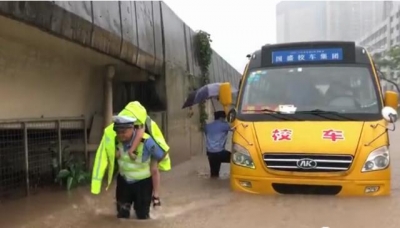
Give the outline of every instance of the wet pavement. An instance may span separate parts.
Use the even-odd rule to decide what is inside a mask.
[[[0,205],[0,227],[11,228],[104,228],[114,227],[180,228],[196,227],[223,228],[247,227],[290,228],[319,228],[323,227],[336,228],[353,228],[357,227],[370,228],[376,227],[389,228],[400,226],[400,175],[400,129],[395,133],[391,133],[392,191],[392,195],[388,197],[377,197],[373,198],[361,197],[343,198],[331,196],[306,196],[298,195],[262,196],[231,192],[229,188],[228,170],[229,166],[225,165],[223,175],[220,180],[211,180],[207,178],[208,168],[205,156],[197,157],[174,168],[171,172],[162,174],[163,183],[162,188],[163,208],[152,212],[153,219],[149,221],[138,221],[134,220],[122,221],[115,218],[114,193],[112,189],[97,196],[90,195],[87,188],[77,189],[70,193],[62,192],[52,192]]]

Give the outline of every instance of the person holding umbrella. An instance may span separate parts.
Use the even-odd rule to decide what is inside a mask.
[[[219,176],[220,168],[222,163],[230,163],[231,157],[231,153],[225,149],[225,146],[227,139],[229,131],[231,131],[230,125],[225,121],[226,116],[224,111],[215,111],[214,114],[214,121],[210,123],[205,126],[206,146],[207,152],[210,168],[210,178],[218,178]]]
[[[214,121],[206,125],[204,131],[206,138],[206,144],[207,154],[209,162],[210,168],[210,178],[218,178],[220,170],[221,163],[230,163],[231,153],[225,149],[225,145],[227,140],[228,134],[231,129],[229,125],[225,120],[226,119],[226,115],[224,111],[216,111],[214,114]],[[182,108],[186,108],[213,98],[218,98],[220,90],[221,83],[210,83],[196,90],[191,92],[188,96]],[[233,95],[239,91],[235,89],[232,89]],[[214,104],[212,101],[213,108],[215,109]]]

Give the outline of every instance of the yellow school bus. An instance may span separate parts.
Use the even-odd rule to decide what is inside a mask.
[[[365,48],[357,46],[354,42],[308,42],[266,45],[251,55],[241,81],[236,104],[232,104],[231,86],[228,82],[221,85],[219,99],[225,108],[233,133],[230,186],[236,191],[260,194],[324,194],[345,196],[350,195],[382,196],[390,194],[390,158],[388,130],[393,130],[397,116],[398,94],[393,91],[382,92],[380,78],[371,57]]]

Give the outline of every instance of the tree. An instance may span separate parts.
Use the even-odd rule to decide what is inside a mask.
[[[396,45],[392,47],[391,47],[388,52],[382,55],[383,54],[375,54],[373,57],[375,64],[380,68],[387,68],[392,71],[400,71],[400,45]],[[390,80],[391,77],[388,77],[383,74],[378,68],[378,71],[379,77],[383,78],[388,82],[394,85],[399,93],[400,93],[400,89],[397,83],[397,82]]]
[[[398,45],[391,47],[387,53],[382,56],[383,55],[376,54],[373,56],[374,60],[379,67],[384,68],[388,68],[393,71],[397,71],[400,70],[400,46]]]

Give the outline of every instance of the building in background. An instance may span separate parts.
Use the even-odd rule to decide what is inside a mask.
[[[392,47],[396,45],[400,45],[400,2],[389,1],[391,2],[384,2],[381,16],[385,19],[378,24],[374,26],[366,33],[358,39],[357,38],[357,43],[367,48],[370,53],[374,56],[378,57],[382,56]],[[397,81],[399,84],[399,72],[394,72],[387,69],[380,69],[384,72],[393,80]]]
[[[290,42],[315,41],[355,41],[359,44],[365,47],[374,55],[381,56],[394,45],[400,45],[400,2],[395,1],[307,1],[281,1],[277,6],[276,12],[277,24],[277,43]],[[400,83],[399,72],[390,71],[389,69],[380,69],[393,80]],[[384,86],[388,89],[394,89],[390,86]]]
[[[381,13],[377,12],[377,15],[383,19],[380,22],[375,24],[369,28],[369,30],[359,37],[358,37],[357,41],[360,45],[365,46],[368,50],[374,54],[376,53],[380,53],[390,48],[390,47],[400,43],[400,15],[399,10],[400,2],[387,1],[382,3],[382,9]]]
[[[314,2],[281,1],[277,6],[276,12],[277,22],[277,39],[278,43],[287,42],[307,41],[318,40],[326,40],[326,9],[326,2],[322,1]]]
[[[329,40],[338,40],[355,41],[365,34],[369,32],[371,28],[382,22],[386,18],[385,16],[387,13],[384,7],[388,6],[387,2],[379,1],[329,1],[327,4],[327,36]]]
[[[306,2],[282,1],[277,6],[277,39],[278,43],[285,42],[314,41],[319,40],[338,40],[355,41],[364,34],[368,33],[370,29],[384,20],[388,10],[392,7],[393,2],[371,1],[320,1]]]

